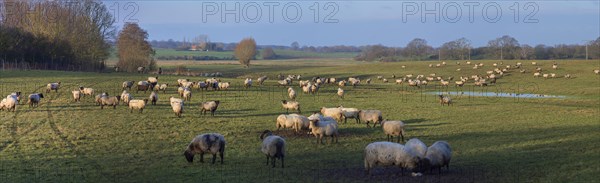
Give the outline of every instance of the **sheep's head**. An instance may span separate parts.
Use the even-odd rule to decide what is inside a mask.
[[[287,104],[287,101],[285,100],[280,101],[283,103],[281,104]]]
[[[215,102],[217,106],[221,103],[220,102],[219,100],[215,100],[217,101],[213,101]]]
[[[144,103],[146,104],[148,101],[148,99],[143,99]]]
[[[38,94],[40,98],[44,98],[44,95],[41,93]]]
[[[269,130],[264,130],[261,135],[260,138],[262,140],[266,137],[273,135],[271,134],[273,133]]]
[[[79,89],[82,90],[85,88],[81,86],[80,87],[79,85]]]
[[[118,102],[119,100],[120,102],[121,96],[115,96]]]

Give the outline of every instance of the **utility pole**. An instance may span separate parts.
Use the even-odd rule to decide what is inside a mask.
[[[587,61],[588,59],[588,45],[590,44],[586,44],[585,47],[586,53],[586,57],[585,57]]]

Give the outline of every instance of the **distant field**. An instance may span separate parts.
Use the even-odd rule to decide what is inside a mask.
[[[151,74],[58,72],[54,71],[2,71],[0,75],[0,92],[3,96],[15,91],[26,93],[42,92],[46,83],[60,81],[64,84],[58,93],[46,94],[39,108],[31,109],[22,101],[15,112],[0,111],[0,182],[596,182],[600,171],[597,165],[600,160],[600,77],[591,71],[600,68],[600,61],[557,61],[559,70],[551,70],[552,61],[537,61],[546,73],[556,73],[560,78],[545,79],[532,77],[534,68],[529,61],[522,61],[527,73],[523,74],[514,69],[490,87],[475,87],[471,82],[462,88],[437,86],[439,81],[420,88],[394,84],[393,74],[399,77],[409,74],[435,75],[455,78],[477,74],[484,75],[499,60],[473,61],[484,63],[484,67],[476,70],[462,62],[460,66],[451,61],[441,68],[428,68],[435,61],[419,62],[378,63],[357,62],[346,59],[293,59],[270,61],[253,61],[250,68],[244,69],[234,61],[158,61],[167,72],[182,64],[193,72],[223,72],[223,82],[231,82],[233,86],[229,91],[193,91],[192,101],[188,102],[182,118],[175,117],[167,101],[170,96],[177,96],[175,83],[178,78],[188,78],[195,82],[206,77],[159,75],[159,83],[170,83],[167,94],[160,93],[158,106],[148,106],[144,113],[131,112],[123,106],[101,110],[88,96],[80,103],[72,103],[70,91],[82,86],[94,88],[97,93],[106,92],[113,95],[121,93],[121,82],[128,80],[144,80]],[[324,106],[329,107],[339,106],[381,110],[385,119],[404,121],[407,125],[407,138],[419,138],[428,145],[439,140],[447,140],[454,150],[449,172],[426,174],[422,177],[411,177],[407,171],[403,177],[399,168],[377,168],[371,177],[365,175],[362,161],[363,149],[368,143],[386,140],[381,127],[369,128],[350,119],[347,124],[339,124],[341,135],[337,144],[317,145],[312,136],[294,134],[289,130],[274,131],[288,142],[285,169],[265,166],[265,156],[259,152],[259,133],[266,129],[275,130],[276,116],[285,112],[279,102],[286,97],[286,88],[276,86],[275,75],[280,74],[301,74],[305,80],[317,76],[345,79],[349,77],[372,78],[373,84],[354,87],[343,87],[347,94],[344,100],[335,97],[336,85],[324,85],[316,96],[303,94],[295,81],[293,87],[297,92],[303,115],[308,115]],[[195,135],[209,132],[223,133],[227,141],[224,164],[198,163],[188,164],[182,154],[187,145]],[[562,95],[566,98],[532,99],[517,97],[471,97],[464,95],[452,95],[455,105],[441,106],[434,95],[427,92],[441,93],[449,91],[502,92]],[[222,102],[215,117],[199,115],[199,102],[218,99]],[[270,76],[265,85],[244,89],[241,85],[245,76],[255,78],[264,75]],[[131,92],[135,98],[146,98],[149,94]],[[379,75],[389,79],[391,83],[385,83],[375,78]],[[566,74],[572,74],[573,79],[561,78]],[[504,66],[518,61],[504,61]]]
[[[280,58],[288,59],[299,58],[351,58],[357,55],[359,53],[348,52],[328,53],[310,52],[290,50],[273,50]],[[177,56],[186,56],[190,57],[195,56],[208,56],[222,58],[231,58],[235,54],[231,51],[224,51],[220,52],[214,51],[177,51],[173,49],[155,49],[156,53],[155,57],[159,57],[164,56],[162,57]],[[259,53],[256,59],[262,59]]]

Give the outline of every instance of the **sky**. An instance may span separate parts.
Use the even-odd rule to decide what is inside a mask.
[[[541,1],[502,0],[498,1],[312,1],[190,1],[146,0],[148,1],[104,1],[117,20],[117,25],[121,26],[126,22],[136,22],[149,33],[149,40],[177,40],[190,39],[199,35],[207,35],[212,42],[236,42],[247,37],[252,37],[261,45],[289,45],[296,40],[300,45],[317,46],[346,45],[367,45],[380,44],[388,46],[404,46],[414,38],[423,38],[431,45],[436,47],[446,42],[464,37],[472,41],[472,46],[485,46],[488,41],[504,35],[509,35],[517,39],[519,43],[533,45],[580,44],[600,37],[600,4],[598,0],[584,1],[561,1],[557,0]]]

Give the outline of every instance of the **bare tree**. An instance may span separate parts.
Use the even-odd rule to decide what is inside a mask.
[[[495,49],[499,51],[499,56],[501,61],[502,60],[504,59],[505,55],[514,58],[518,57],[519,55],[516,49],[519,45],[518,41],[514,38],[507,35],[495,39],[488,42],[488,47]],[[496,55],[498,54],[494,54],[492,55]]]
[[[420,59],[428,54],[433,48],[427,44],[427,41],[423,39],[419,38],[416,38],[407,44],[405,51],[408,56],[413,58],[416,57],[420,60]]]
[[[242,40],[241,40],[239,44],[236,47],[234,52],[235,56],[239,61],[245,68],[248,68],[250,64],[250,60],[255,58],[256,52],[256,43],[254,39],[252,38],[246,38]]]
[[[119,34],[117,42],[118,52],[118,56],[119,60],[117,64],[119,67],[126,71],[131,72],[137,71],[137,67],[144,67],[150,70],[154,70],[156,66],[152,57],[155,53],[150,44],[147,40],[148,34],[145,30],[141,29],[137,23],[126,23],[123,29]]]

